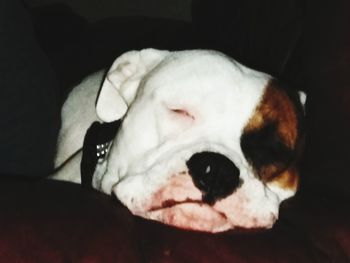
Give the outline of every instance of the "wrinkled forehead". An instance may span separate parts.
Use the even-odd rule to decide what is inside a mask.
[[[181,97],[184,101],[186,95],[196,95],[186,98],[193,101],[197,99],[199,101],[218,98],[224,96],[232,96],[237,99],[261,98],[260,97],[266,84],[271,77],[266,74],[252,70],[242,65],[230,58],[220,53],[213,51],[195,50],[197,51],[185,51],[173,52],[168,56],[154,69],[150,73],[144,80],[145,90],[158,97],[171,98]]]

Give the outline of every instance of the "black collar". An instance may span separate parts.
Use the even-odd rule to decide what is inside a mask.
[[[99,160],[104,160],[108,155],[109,147],[115,136],[121,124],[121,120],[109,123],[103,123],[95,122],[90,126],[85,135],[84,140],[82,154],[82,158],[80,167],[81,173],[81,183],[84,188],[92,189],[92,181],[96,166]]]

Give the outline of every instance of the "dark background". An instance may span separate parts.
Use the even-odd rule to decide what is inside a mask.
[[[168,49],[209,48],[220,50],[249,66],[275,75],[296,89],[308,91],[306,110],[307,143],[301,171],[302,177],[301,189],[296,196],[282,204],[278,221],[272,230],[252,233],[231,232],[215,235],[183,231],[132,216],[128,210],[111,197],[95,191],[89,191],[76,184],[43,180],[36,182],[21,181],[8,178],[0,182],[0,262],[166,262],[297,263],[350,262],[350,174],[349,170],[350,158],[350,0],[245,0],[141,1],[96,1],[33,1],[27,1],[37,42],[45,54],[59,82],[61,102],[76,82],[94,71],[109,66],[116,57],[128,50],[149,47]]]
[[[78,14],[84,17],[91,22],[114,16],[142,16],[166,18],[189,21],[191,18],[191,0],[88,0],[24,0],[29,5],[35,7],[52,4],[53,3],[64,3],[71,7]]]

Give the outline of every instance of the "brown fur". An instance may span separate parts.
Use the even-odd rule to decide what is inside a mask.
[[[294,105],[288,97],[287,94],[273,85],[273,81],[271,81],[266,88],[265,93],[261,101],[254,114],[249,121],[244,130],[244,132],[248,132],[253,130],[257,130],[263,126],[266,122],[275,121],[277,124],[277,131],[288,147],[294,148],[297,138],[298,131],[297,122],[297,118]]]
[[[297,151],[297,142],[299,138],[298,133],[298,119],[295,106],[291,100],[285,92],[277,87],[274,81],[270,81],[267,86],[264,94],[260,102],[253,115],[250,119],[244,130],[244,133],[248,132],[257,131],[263,127],[267,123],[276,123],[276,131],[284,144],[293,151]],[[288,168],[283,164],[270,164],[259,168],[257,172],[259,177],[267,184],[276,184],[282,188],[296,191],[298,186],[299,178],[298,173],[295,167],[296,163],[292,162]]]

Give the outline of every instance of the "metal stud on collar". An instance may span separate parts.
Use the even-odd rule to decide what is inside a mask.
[[[107,142],[103,144],[97,144],[96,147],[96,154],[98,159],[104,159],[106,156],[109,150],[109,148],[110,142]]]

